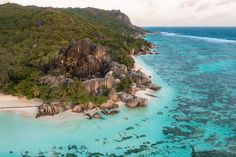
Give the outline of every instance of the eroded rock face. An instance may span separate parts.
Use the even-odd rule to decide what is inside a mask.
[[[147,85],[151,83],[152,83],[150,77],[143,73],[144,72],[138,71],[132,71],[129,73],[129,77],[138,85]]]
[[[161,89],[161,87],[154,84],[152,82],[150,77],[144,73],[140,71],[131,71],[129,74],[130,79],[133,80],[136,85],[140,88],[149,88],[156,91]]]
[[[110,89],[115,87],[116,83],[116,82],[115,78],[111,75],[108,75],[108,74],[103,78],[96,78],[89,80],[83,82],[84,87],[86,88],[88,92],[92,93],[96,93],[98,90],[103,89]]]
[[[109,100],[108,101],[102,104],[101,104],[99,108],[102,109],[113,109],[118,107],[118,105],[113,102],[114,101]]]
[[[43,104],[39,106],[38,107],[38,112],[36,116],[36,118],[38,118],[44,116],[51,116],[61,113],[59,112],[63,112],[68,109],[66,108],[65,104],[58,102],[54,102],[56,103],[48,104]]]
[[[109,63],[106,63],[109,61],[108,56],[107,56],[105,47],[98,45],[94,43],[89,39],[85,39],[74,43],[70,46],[66,48],[61,49],[60,56],[58,61],[58,65],[59,70],[66,73],[67,72],[73,76],[81,78],[102,77],[104,76],[107,71],[105,70],[109,68]]]
[[[116,92],[114,88],[112,88],[109,93],[108,98],[113,101],[116,102],[120,101],[119,100],[118,94]]]
[[[83,110],[82,106],[80,105],[76,105],[72,108],[72,112],[81,113]]]
[[[121,96],[121,101],[124,102],[128,102],[130,100],[134,98],[134,96],[130,94],[124,93],[122,93]]]
[[[161,87],[152,83],[148,83],[150,84],[147,84],[147,87],[155,91],[157,91],[161,89]]]
[[[90,101],[87,105],[87,109],[90,110],[94,109],[96,106],[97,105],[95,105],[91,102]]]
[[[115,77],[118,78],[122,79],[122,78],[126,77],[126,76],[128,72],[128,70],[126,66],[122,64],[120,64],[116,62],[112,62],[111,64],[111,68],[110,71],[112,71]]]
[[[126,104],[127,107],[131,108],[142,107],[147,106],[148,102],[148,100],[144,98],[134,97],[134,98],[129,100]]]

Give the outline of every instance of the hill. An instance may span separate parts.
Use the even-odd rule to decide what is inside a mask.
[[[143,47],[148,47],[149,43],[138,37],[144,34],[144,30],[133,25],[127,15],[123,14],[118,10],[113,10],[109,11],[92,8],[55,8],[47,7],[47,8],[32,6],[22,6],[15,4],[5,4],[0,6],[0,48],[0,91],[10,94],[26,96],[30,98],[38,97],[45,100],[55,99],[58,93],[53,90],[46,85],[39,84],[38,78],[46,76],[59,76],[63,75],[69,78],[76,80],[76,87],[81,88],[81,91],[84,91],[83,87],[77,84],[81,84],[81,79],[80,75],[73,76],[73,72],[67,73],[68,66],[73,69],[75,67],[67,64],[64,69],[57,65],[61,57],[61,52],[70,45],[89,37],[89,48],[93,49],[94,45],[102,45],[105,49],[112,61],[125,65],[129,69],[133,67],[134,62],[130,55],[133,52],[137,52],[141,51]],[[89,63],[87,58],[82,60]],[[85,92],[85,95],[89,97],[89,94]],[[101,64],[105,64],[102,60]],[[72,64],[72,62],[66,62]]]

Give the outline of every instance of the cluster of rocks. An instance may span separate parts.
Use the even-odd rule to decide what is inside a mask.
[[[125,102],[126,106],[130,108],[143,107],[147,106],[148,102],[149,101],[145,98],[141,98],[134,95],[123,92],[122,91],[121,97],[121,101],[124,102]]]
[[[71,109],[73,113],[74,112],[79,113],[96,108],[100,108],[103,112],[103,113],[112,115],[119,112],[115,111],[111,112],[109,111],[118,107],[118,102],[121,101],[125,103],[127,107],[133,108],[147,106],[148,102],[146,98],[140,98],[135,95],[138,90],[142,90],[148,88],[156,91],[161,88],[152,83],[151,78],[144,73],[140,71],[130,70],[126,66],[113,61],[106,53],[106,49],[102,46],[95,44],[89,39],[84,39],[84,40],[76,42],[70,46],[61,50],[56,69],[65,73],[69,73],[72,77],[79,77],[83,81],[83,85],[88,92],[92,95],[100,96],[104,96],[105,91],[109,90],[108,96],[109,100],[101,105],[95,104],[90,102],[86,104],[76,104],[68,105],[67,109]],[[45,84],[51,87],[55,87],[64,84],[69,84],[73,82],[73,79],[67,78],[63,76],[56,77],[54,76],[47,76],[40,78],[40,83]],[[60,113],[60,109],[56,109],[62,107],[54,104],[50,104],[46,105],[45,104],[39,107],[39,112],[38,116],[51,115],[55,114]],[[133,82],[131,87],[129,87],[124,91],[117,93],[115,89],[120,82],[125,79],[131,80]],[[141,50],[146,51],[151,48],[146,47],[142,47]]]
[[[158,86],[152,83],[151,78],[144,73],[140,71],[137,71],[131,70],[129,74],[129,78],[137,85],[137,87],[144,89],[145,88],[149,88],[156,91],[159,90],[160,90],[160,86]]]
[[[60,72],[69,73],[71,76],[78,77],[83,79],[96,77],[100,77],[104,76],[107,72],[108,67],[108,63],[111,59],[110,58],[106,53],[106,48],[103,46],[93,43],[90,39],[86,38],[86,39],[80,41],[74,42],[72,45],[68,46],[70,47],[62,48],[59,55],[60,56],[57,62],[56,69],[60,71]]]
[[[138,50],[137,50],[133,48],[131,52],[132,55],[143,55],[152,54],[156,54],[157,55],[161,53],[157,52],[155,52],[151,50],[155,48],[155,44],[154,46],[153,44],[148,42],[147,45],[142,45],[140,49]]]

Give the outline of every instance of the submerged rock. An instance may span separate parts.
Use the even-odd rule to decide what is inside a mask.
[[[236,157],[236,153],[233,153],[225,151],[219,151],[215,150],[205,151],[195,151],[193,147],[192,150],[192,157]]]
[[[106,110],[102,110],[102,113],[105,115],[115,115],[119,113],[119,110],[110,110],[112,111]]]
[[[97,113],[94,113],[92,117],[96,119],[101,119],[102,117],[99,113],[95,112]]]

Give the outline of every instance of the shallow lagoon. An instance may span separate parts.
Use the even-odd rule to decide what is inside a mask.
[[[0,156],[12,157],[25,155],[34,156],[38,155],[53,156],[73,155],[82,156],[94,156],[98,155],[111,156],[134,156],[185,157],[190,157],[193,146],[197,151],[212,150],[224,150],[236,153],[236,66],[235,62],[236,58],[236,44],[233,42],[209,40],[188,37],[174,34],[170,35],[166,34],[152,34],[147,37],[148,40],[160,46],[157,50],[162,54],[154,55],[141,56],[137,58],[138,62],[153,72],[153,81],[162,86],[162,90],[157,93],[158,99],[153,99],[147,108],[133,109],[132,110],[122,107],[121,111],[118,115],[105,117],[105,119],[101,120],[74,119],[57,121],[53,120],[47,121],[22,117],[16,114],[8,113],[0,113]]]

